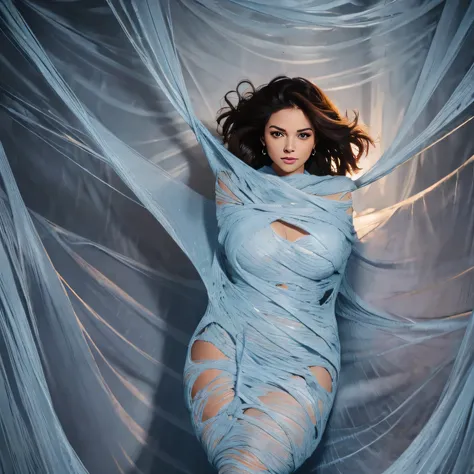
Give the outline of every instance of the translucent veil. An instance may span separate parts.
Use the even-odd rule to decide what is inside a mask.
[[[467,473],[472,463],[474,447],[474,324],[472,316],[474,288],[474,161],[472,150],[474,84],[473,41],[474,4],[468,1],[410,0],[392,1],[323,1],[103,0],[78,1],[4,0],[0,4],[1,172],[0,229],[0,408],[0,471],[7,473],[212,473],[193,432],[183,403],[182,372],[188,339],[206,308],[216,230],[213,179],[207,162],[228,166],[228,153],[213,135],[215,115],[223,95],[245,77],[260,85],[278,74],[307,77],[324,89],[341,109],[358,109],[378,141],[377,150],[364,161],[354,195],[358,236],[338,304],[343,367],[338,395],[322,445],[300,472],[341,473]]]

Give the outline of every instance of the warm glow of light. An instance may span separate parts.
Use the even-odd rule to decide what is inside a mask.
[[[368,154],[362,157],[359,162],[358,165],[361,169],[357,172],[351,175],[351,179],[356,180],[361,176],[367,171],[378,161],[382,154],[380,140],[376,140],[374,147],[370,146]]]

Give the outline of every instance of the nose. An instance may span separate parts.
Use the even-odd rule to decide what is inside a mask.
[[[295,147],[293,142],[291,138],[288,137],[285,143],[284,150],[285,153],[290,153],[295,151]]]

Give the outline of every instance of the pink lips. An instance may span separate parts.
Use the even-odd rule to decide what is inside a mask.
[[[291,157],[284,157],[282,158],[281,158],[284,163],[288,164],[292,164],[296,162],[297,160],[297,158]]]

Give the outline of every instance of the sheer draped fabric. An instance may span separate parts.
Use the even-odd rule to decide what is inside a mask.
[[[262,84],[278,74],[307,77],[325,90],[341,109],[358,109],[378,141],[377,149],[362,162],[363,170],[342,192],[354,201],[330,200],[337,210],[333,226],[354,206],[355,241],[334,302],[341,351],[340,371],[332,373],[332,408],[316,452],[297,472],[332,474],[356,472],[465,474],[471,468],[474,443],[473,397],[474,370],[473,295],[474,176],[472,103],[474,98],[473,35],[474,5],[471,1],[403,0],[398,2],[234,1],[75,1],[5,0],[0,3],[0,143],[0,281],[1,393],[0,470],[10,473],[213,473],[195,435],[183,395],[183,369],[189,362],[196,330],[218,303],[224,281],[216,273],[219,213],[248,199],[247,189],[260,204],[277,199],[316,202],[319,198],[276,177],[247,167],[226,150],[212,132],[220,98],[243,77]],[[291,381],[300,401],[291,418],[298,420],[303,406],[310,427],[319,400],[310,402],[302,376]],[[304,230],[303,222],[270,215],[263,231],[283,245],[287,223]],[[203,342],[225,341],[229,333],[211,325],[197,336]],[[230,361],[237,346],[224,342],[221,377],[233,377]],[[274,281],[274,295],[290,295],[292,281]],[[317,193],[328,197],[340,193],[322,179]],[[227,393],[229,404],[235,403],[226,380],[210,388]],[[277,413],[283,405],[278,397],[267,399]],[[310,238],[292,234],[303,248]],[[246,461],[251,467],[259,466],[249,451]],[[230,193],[215,183],[220,176]],[[282,315],[272,314],[282,324],[289,324]],[[316,295],[324,304],[325,290]]]

